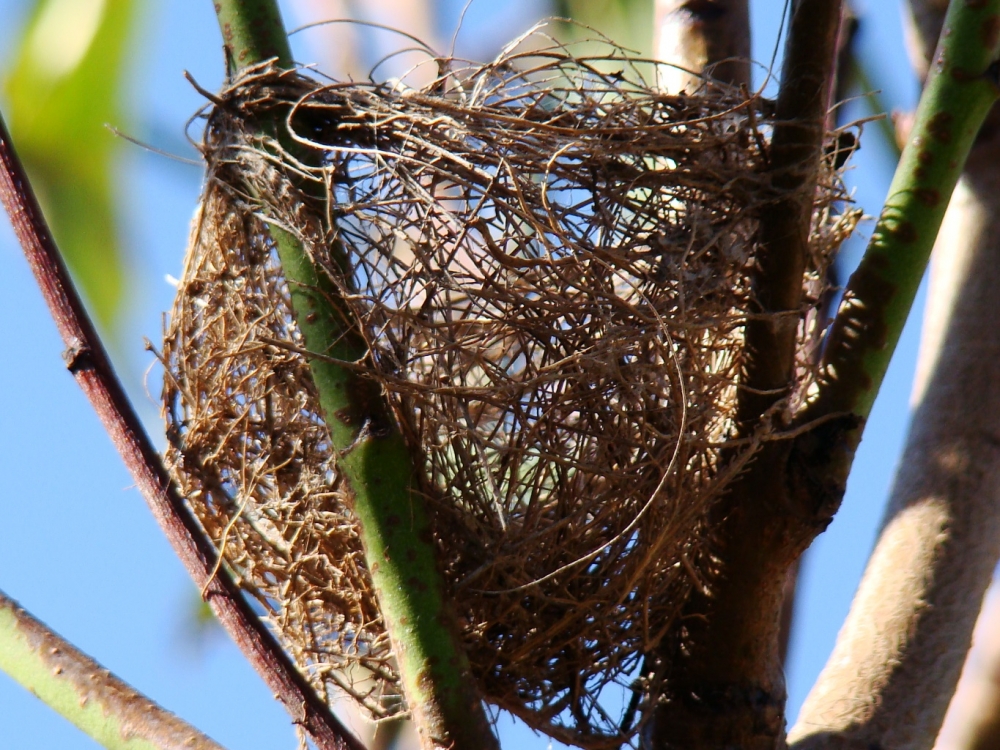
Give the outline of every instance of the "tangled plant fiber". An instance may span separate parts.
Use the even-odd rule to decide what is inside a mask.
[[[754,309],[750,279],[756,250],[755,210],[770,197],[760,174],[767,143],[752,102],[732,91],[706,87],[693,95],[665,96],[646,83],[638,66],[613,49],[603,58],[576,59],[559,46],[527,51],[514,45],[490,65],[475,66],[437,59],[437,78],[423,89],[376,83],[334,83],[266,66],[251,69],[214,98],[203,147],[209,176],[164,344],[168,464],[202,523],[297,663],[330,698],[344,690],[378,719],[406,711],[351,507],[309,375],[309,356],[298,331],[268,228],[274,224],[295,235],[329,276],[347,319],[367,340],[369,356],[351,365],[380,384],[414,456],[417,487],[428,503],[440,565],[476,676],[487,699],[558,739],[585,747],[616,746],[631,736],[651,709],[661,675],[642,661],[669,630],[692,588],[709,586],[713,573],[705,511],[772,428],[767,420],[754,435],[736,435],[733,419],[741,366],[742,325]],[[826,218],[816,226],[814,284],[849,221]],[[287,123],[293,138],[283,144],[260,138],[255,122],[276,117]],[[614,684],[624,693],[625,716],[610,716],[598,700]],[[825,206],[839,196],[835,178],[816,196]]]

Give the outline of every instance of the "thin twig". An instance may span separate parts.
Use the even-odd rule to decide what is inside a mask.
[[[65,357],[68,368],[92,404],[168,540],[228,633],[298,724],[302,725],[321,750],[362,750],[362,746],[336,718],[292,664],[275,639],[254,614],[224,569],[213,576],[217,553],[179,497],[113,369],[108,356],[71,281],[4,124],[0,118],[0,197],[66,347]]]

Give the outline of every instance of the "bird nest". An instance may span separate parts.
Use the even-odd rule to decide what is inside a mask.
[[[327,276],[347,321],[367,342],[368,354],[354,366],[380,386],[413,455],[418,492],[427,504],[440,567],[475,675],[486,699],[563,741],[594,747],[627,741],[651,709],[660,677],[641,665],[674,622],[690,592],[711,582],[705,511],[768,433],[736,436],[734,412],[742,365],[742,330],[753,303],[750,280],[756,251],[756,210],[769,196],[760,176],[767,134],[744,95],[708,86],[692,95],[665,96],[644,80],[641,68],[614,50],[601,60],[574,58],[560,47],[526,52],[513,47],[488,66],[437,60],[439,75],[421,90],[376,83],[337,83],[263,66],[250,70],[213,98],[203,148],[209,175],[164,343],[168,462],[174,477],[221,554],[302,670],[330,697],[343,690],[379,719],[405,712],[397,670],[367,568],[349,491],[341,478],[269,228],[275,225],[298,238]],[[817,222],[814,280],[845,230],[842,219]],[[286,121],[293,136],[280,144],[260,136],[258,122]],[[816,195],[827,206],[838,194],[833,182]]]

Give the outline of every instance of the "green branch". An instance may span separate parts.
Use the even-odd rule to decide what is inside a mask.
[[[294,719],[312,737],[320,750],[358,750],[361,746],[331,712],[328,705],[315,692],[250,607],[226,571],[216,569],[217,553],[196,519],[185,506],[126,395],[68,273],[28,179],[0,115],[0,198],[65,347],[68,369],[97,414],[166,537],[224,628]]]
[[[135,690],[48,629],[0,592],[0,669],[103,746],[112,750],[171,750],[182,747],[192,750],[222,750],[221,746]]]
[[[425,747],[488,748],[497,746],[446,603],[423,501],[412,485],[413,465],[408,449],[377,383],[327,359],[313,358],[309,365],[335,449],[339,452],[338,467],[353,497],[367,563],[399,668],[406,697]],[[342,361],[359,361],[367,355],[367,346],[329,279],[316,267],[299,241],[287,232],[271,228],[289,290],[293,309],[308,350]],[[277,56],[280,65],[288,65],[291,55],[281,22],[275,3],[262,0],[223,0],[215,2],[229,57],[240,68]]]
[[[822,380],[818,397],[799,418],[800,424],[837,412],[856,416],[862,423],[853,442],[857,442],[881,384],[925,270],[953,190],[982,123],[998,97],[996,62],[1000,29],[1000,0],[973,3],[955,1],[949,7],[932,70],[918,107],[915,122],[889,190],[888,196],[863,260],[848,282],[844,298],[830,333],[822,365]]]
[[[280,67],[288,69],[293,65],[291,49],[276,0],[222,0],[214,3],[225,47],[228,68],[230,75],[251,64],[275,58]]]

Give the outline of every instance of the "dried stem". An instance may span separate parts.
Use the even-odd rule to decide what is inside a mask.
[[[404,439],[377,384],[328,359],[313,358],[310,367],[334,447],[340,454],[337,464],[353,496],[367,564],[397,660],[405,694],[424,747],[488,748],[497,746],[444,596],[423,499],[413,485],[413,465]],[[330,279],[316,267],[299,238],[273,227],[271,232],[289,289],[293,309],[308,350],[341,360],[362,361],[369,350]],[[276,5],[266,0],[221,0],[215,4],[230,63],[238,70],[276,57],[280,66],[290,66],[291,54]],[[261,123],[262,134],[288,139],[275,124]]]
[[[75,290],[5,127],[0,119],[0,196],[65,345],[67,366],[90,401],[167,538],[224,627],[294,719],[323,750],[361,750],[361,746],[339,722],[301,676],[243,598],[224,568],[216,571],[217,554],[169,480],[156,453],[113,370],[107,354]]]
[[[99,743],[110,750],[174,750],[180,748],[191,750],[222,750],[221,746],[131,687],[57,635],[0,592],[0,669]]]

